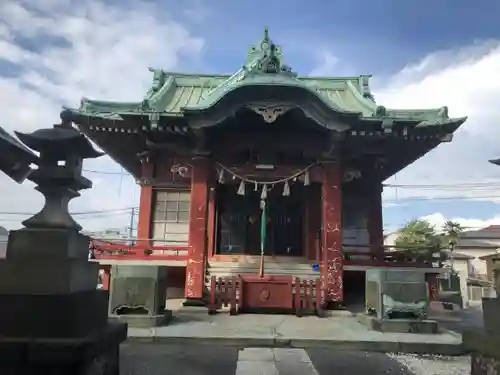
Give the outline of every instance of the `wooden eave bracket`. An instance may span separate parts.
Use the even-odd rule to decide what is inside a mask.
[[[383,117],[382,120],[382,129],[385,135],[386,134],[390,134],[392,133],[392,129],[394,124],[394,120],[391,118],[387,117]]]

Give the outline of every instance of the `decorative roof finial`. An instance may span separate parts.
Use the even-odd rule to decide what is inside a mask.
[[[266,25],[264,28],[264,36],[263,41],[269,41],[269,29]]]
[[[264,35],[262,40],[254,45],[251,46],[245,63],[242,68],[245,73],[238,72],[235,79],[242,80],[245,74],[253,74],[258,72],[263,73],[278,74],[282,74],[292,78],[297,77],[296,73],[292,72],[291,68],[283,63],[283,53],[281,47],[273,43],[273,42],[269,36],[269,29],[266,25],[264,28]]]

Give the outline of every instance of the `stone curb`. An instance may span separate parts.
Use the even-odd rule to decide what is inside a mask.
[[[280,338],[235,337],[198,337],[176,336],[147,336],[137,337],[129,336],[127,342],[150,342],[175,345],[185,345],[189,344],[202,345],[216,345],[236,347],[281,347],[304,348],[330,348],[340,350],[365,351],[369,352],[429,354],[452,356],[457,356],[465,354],[466,352],[462,344],[415,342],[381,341],[361,341],[339,340],[326,340],[310,339],[288,338],[284,337]]]
[[[462,334],[456,331],[444,328],[440,328],[440,333],[443,333],[448,334],[461,339],[462,338]]]

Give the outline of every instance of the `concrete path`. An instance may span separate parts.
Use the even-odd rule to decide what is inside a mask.
[[[466,375],[470,373],[469,357],[437,357],[396,354],[371,353],[360,351],[341,351],[322,348],[297,349],[291,348],[241,348],[213,345],[182,345],[125,343],[122,347],[121,358],[121,375],[128,375],[302,375],[417,375]]]
[[[258,315],[244,314],[236,316],[228,316],[227,314],[209,315],[205,313],[183,313],[177,312],[176,317],[169,326],[150,329],[129,328],[129,340],[154,341],[182,344],[193,343],[204,343],[230,346],[291,347],[300,348],[323,347],[381,352],[425,353],[435,354],[456,355],[462,353],[461,335],[448,332],[433,335],[413,334],[383,333],[370,330],[358,322],[354,316],[342,315],[328,318],[306,317],[298,318],[294,316],[278,315]]]

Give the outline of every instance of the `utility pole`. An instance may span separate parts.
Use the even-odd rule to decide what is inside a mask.
[[[130,222],[129,225],[129,237],[128,235],[130,242],[133,236],[134,221],[135,211],[135,207],[131,208]]]

